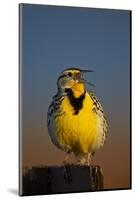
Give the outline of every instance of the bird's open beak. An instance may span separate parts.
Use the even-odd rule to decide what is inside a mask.
[[[81,74],[80,79],[79,81],[85,84],[87,84],[94,87],[94,84],[93,84],[85,79],[83,78],[83,74],[89,72],[95,72],[92,70],[81,70]]]

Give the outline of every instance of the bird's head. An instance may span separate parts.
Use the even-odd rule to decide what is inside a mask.
[[[91,70],[83,70],[76,68],[70,68],[63,70],[59,77],[57,82],[58,90],[66,92],[66,91],[70,89],[74,94],[75,97],[79,97],[83,92],[84,94],[85,88],[85,83],[87,83],[91,85],[92,85],[92,84],[88,82],[88,81],[84,79],[84,73],[89,72],[94,72]]]

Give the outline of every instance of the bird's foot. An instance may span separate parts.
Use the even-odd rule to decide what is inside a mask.
[[[72,180],[72,176],[70,166],[68,160],[69,162],[70,153],[72,152],[68,151],[63,162],[64,174],[64,178],[67,183],[70,183]]]
[[[67,183],[71,183],[72,181],[72,175],[71,171],[70,166],[71,165],[67,164],[63,166],[64,170],[63,169],[64,174],[64,178]]]

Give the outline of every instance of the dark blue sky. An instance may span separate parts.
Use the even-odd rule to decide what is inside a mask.
[[[23,71],[22,75],[23,101],[23,128],[27,142],[27,137],[31,137],[34,142],[40,136],[42,141],[45,133],[46,135],[46,146],[50,142],[47,135],[46,122],[46,113],[52,97],[56,92],[56,82],[60,72],[69,67],[78,67],[84,69],[93,69],[95,72],[86,75],[87,79],[95,85],[95,88],[91,88],[101,100],[107,115],[109,130],[109,134],[115,136],[117,141],[118,135],[125,135],[125,140],[129,141],[129,123],[130,109],[129,105],[130,99],[130,78],[130,12],[128,11],[82,8],[63,7],[53,6],[48,6],[21,4],[22,14],[22,67]]]

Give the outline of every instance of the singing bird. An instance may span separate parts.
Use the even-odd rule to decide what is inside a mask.
[[[103,146],[106,139],[107,133],[107,124],[105,114],[101,105],[99,101],[92,91],[87,91],[85,86],[88,84],[93,85],[84,78],[84,74],[88,72],[92,72],[92,70],[85,70],[77,68],[68,68],[63,71],[58,78],[57,83],[57,90],[58,88],[57,94],[53,97],[52,102],[48,108],[47,119],[48,132],[50,136],[52,143],[62,150],[67,153],[65,158],[64,163],[68,163],[69,155],[73,152],[76,158],[78,163],[82,165],[90,165],[91,158],[99,148]]]

